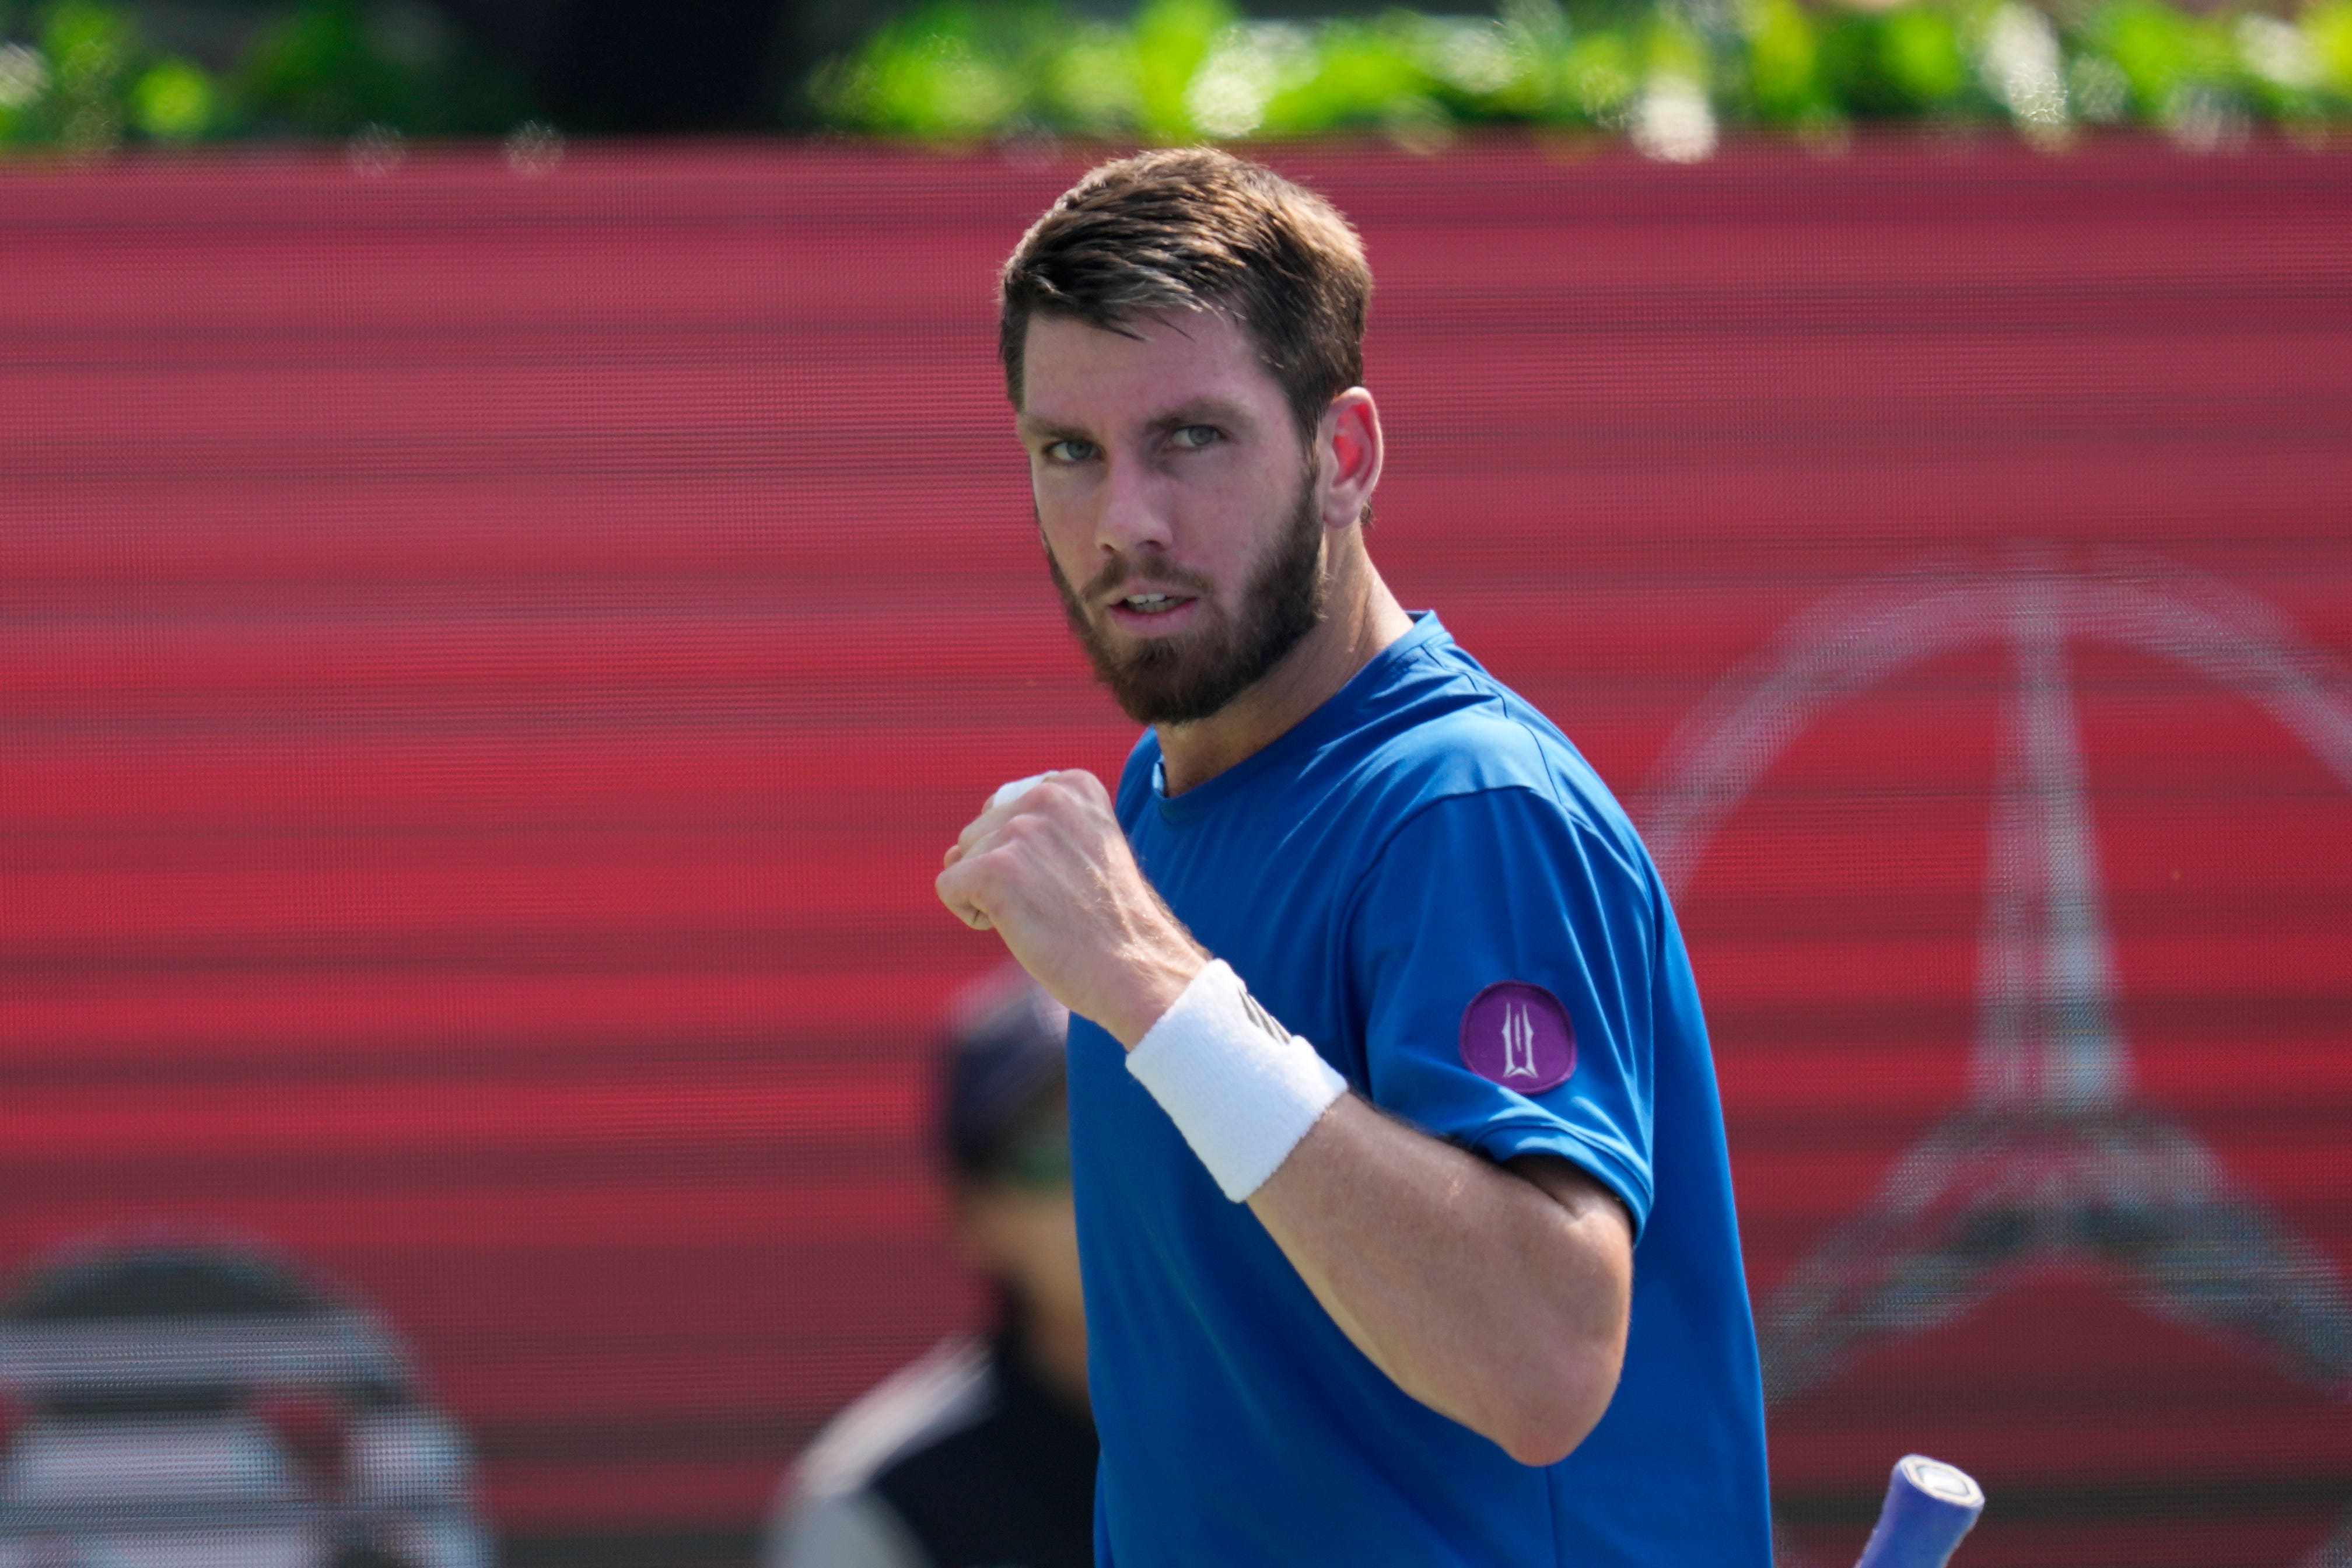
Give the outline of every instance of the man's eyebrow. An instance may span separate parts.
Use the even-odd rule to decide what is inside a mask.
[[[1199,424],[1245,426],[1253,424],[1253,416],[1240,405],[1213,395],[1195,398],[1153,416],[1145,427],[1155,432],[1164,432]],[[1086,428],[1055,419],[1024,413],[1016,417],[1016,427],[1024,439],[1048,441],[1073,440],[1093,443],[1098,438]]]
[[[1198,424],[1244,425],[1252,423],[1252,417],[1241,405],[1213,395],[1194,399],[1154,417],[1149,424],[1153,430],[1172,430]]]
[[[1024,413],[1016,417],[1016,427],[1024,438],[1053,440],[1093,440],[1092,437],[1085,430],[1065,423]]]

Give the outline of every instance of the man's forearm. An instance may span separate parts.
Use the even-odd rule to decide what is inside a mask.
[[[1250,1200],[1250,1205],[1348,1338],[1410,1395],[1492,1439],[1525,1464],[1550,1464],[1572,1450],[1605,1411],[1622,1365],[1631,1291],[1631,1229],[1623,1209],[1603,1188],[1563,1161],[1539,1156],[1506,1169],[1390,1119],[1351,1095],[1337,1102]]]
[[[1525,1464],[1550,1464],[1572,1449],[1605,1412],[1622,1364],[1631,1293],[1631,1224],[1616,1198],[1564,1160],[1538,1155],[1507,1170],[1387,1117],[1353,1095],[1312,1098],[1276,1148],[1241,1160],[1230,1130],[1255,1122],[1185,1094],[1168,1097],[1157,1076],[1142,1074],[1229,1194],[1246,1199],[1325,1309],[1356,1345],[1410,1395],[1487,1436]],[[1145,996],[1112,1028],[1131,1050],[1171,1005],[1133,980],[1118,989]],[[1244,1053],[1283,1049],[1284,1030],[1274,1025],[1266,1039],[1241,1029]],[[1205,1080],[1229,1091],[1242,1075],[1221,1070]],[[1174,949],[1153,973],[1181,973]],[[1312,1047],[1290,1038],[1286,1048],[1311,1060]],[[1199,952],[1185,936],[1183,958]]]

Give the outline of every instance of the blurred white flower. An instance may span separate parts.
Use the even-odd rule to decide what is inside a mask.
[[[2116,123],[2124,120],[2130,107],[2129,82],[2122,68],[2112,60],[2097,55],[2084,54],[2074,60],[2067,70],[2068,98],[2082,119],[2094,123]]]
[[[1569,21],[1559,0],[1500,0],[1497,10],[1506,31],[1515,35],[1521,43],[1534,42],[1556,50],[1565,46],[1570,35]]]
[[[18,110],[37,102],[47,90],[50,78],[46,59],[38,50],[17,43],[0,46],[0,110]]]
[[[123,122],[112,104],[85,103],[74,109],[60,129],[60,141],[68,153],[79,158],[107,153],[121,142]]]
[[[1304,70],[1313,68],[1313,42],[1305,29],[1290,23],[1242,24],[1226,29],[1185,89],[1186,110],[1202,131],[1216,138],[1236,138],[1249,134],[1263,123],[1266,108],[1275,94]]]
[[[2231,99],[2205,86],[2193,86],[2176,91],[2166,105],[2165,130],[2176,143],[2191,152],[2205,153],[2239,151],[2247,142],[2252,128],[2243,108]]]
[[[2236,24],[2235,39],[2241,56],[2251,70],[2289,89],[2311,89],[2323,84],[2326,67],[2310,38],[2299,26],[2273,16],[2247,13]]]
[[[346,160],[354,173],[367,178],[384,178],[398,168],[406,154],[404,141],[397,127],[379,122],[371,122],[361,127],[346,143]]]
[[[1525,47],[1514,47],[1514,37],[1500,23],[1451,17],[1431,19],[1423,47],[1429,69],[1443,81],[1463,92],[1482,96],[1500,91],[1523,73],[1528,64]]]
[[[503,146],[504,161],[511,171],[519,174],[532,176],[547,174],[560,164],[564,154],[564,141],[560,132],[545,121],[529,121],[519,126],[506,138]]]
[[[1988,90],[2008,108],[2029,140],[2045,143],[2063,139],[2069,121],[2062,48],[2050,22],[2039,10],[2014,2],[2000,7],[1986,29],[1979,68]]]
[[[1629,129],[1632,139],[1640,152],[1655,160],[1685,163],[1701,162],[1713,154],[1717,140],[1717,120],[1703,88],[1685,76],[1661,73],[1649,80],[1636,107]]]
[[[1574,63],[1570,69],[1570,88],[1582,110],[1599,121],[1613,126],[1622,124],[1626,116],[1628,100],[1633,96],[1637,83],[1619,61],[1597,54]]]

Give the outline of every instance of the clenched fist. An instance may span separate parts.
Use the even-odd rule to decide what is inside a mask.
[[[1072,1012],[1099,1024],[1131,1049],[1209,961],[1146,881],[1115,816],[1108,792],[1091,772],[1074,770],[1044,774],[1011,799],[991,804],[965,828],[947,853],[935,886],[942,903],[975,930],[994,930],[1033,978]]]

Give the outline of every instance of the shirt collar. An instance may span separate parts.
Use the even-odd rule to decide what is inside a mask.
[[[1450,638],[1434,611],[1412,612],[1412,627],[1377,654],[1340,689],[1307,716],[1243,761],[1173,798],[1166,793],[1163,759],[1154,737],[1150,780],[1154,805],[1162,820],[1175,826],[1196,821],[1269,771],[1297,763],[1328,739],[1351,728],[1362,709],[1381,692],[1421,650]]]

